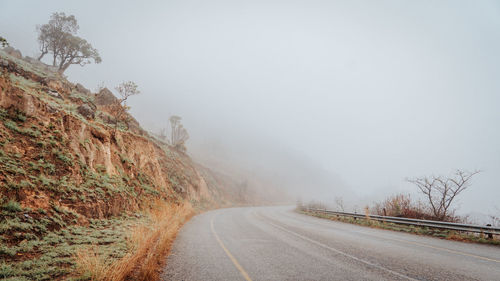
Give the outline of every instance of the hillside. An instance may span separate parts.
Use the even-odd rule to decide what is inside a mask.
[[[176,216],[178,224],[168,224],[177,229],[193,212],[192,205],[196,210],[247,203],[247,199],[257,197],[243,195],[237,180],[222,176],[194,162],[184,153],[176,150],[150,135],[134,120],[129,129],[116,128],[107,107],[114,96],[107,88],[93,94],[80,84],[72,84],[45,65],[28,58],[15,57],[0,51],[0,201],[2,215],[0,219],[0,277],[22,280],[50,280],[81,276],[96,278],[95,265],[78,264],[75,257],[83,258],[91,250],[100,262],[108,266],[139,251],[134,243],[130,243],[134,229],[145,226],[152,230],[161,218],[153,216],[155,210],[169,210],[166,216],[170,219]],[[137,264],[128,265],[134,270],[121,276],[139,280]],[[168,248],[158,255],[164,255]]]

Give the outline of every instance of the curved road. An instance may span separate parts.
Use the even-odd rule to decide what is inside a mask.
[[[223,209],[212,211],[196,216],[182,228],[174,244],[163,274],[163,280],[342,280],[500,280],[500,247],[494,246],[464,243],[371,228],[321,219],[295,213],[292,207],[251,207]]]

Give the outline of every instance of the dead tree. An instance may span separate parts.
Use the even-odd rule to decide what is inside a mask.
[[[454,200],[459,194],[470,186],[470,182],[473,176],[479,173],[480,171],[469,172],[460,170],[457,170],[452,177],[435,176],[407,179],[408,182],[415,184],[418,188],[425,196],[429,204],[435,218],[439,220],[445,220],[450,213],[452,209],[450,209]]]
[[[189,135],[187,131],[183,126],[181,123],[181,117],[174,115],[169,118],[169,119],[171,127],[170,130],[170,145],[182,151],[186,150],[184,143],[189,139]]]
[[[499,208],[495,206],[495,214],[490,214],[489,216],[491,220],[493,226],[500,227],[500,208]]]
[[[134,82],[130,81],[126,82],[123,82],[115,88],[119,94],[121,98],[116,99],[110,110],[110,114],[116,119],[115,130],[121,122],[126,125],[127,129],[129,128],[129,121],[131,120],[131,116],[127,113],[130,108],[126,103],[127,99],[131,96],[140,94],[138,87]]]
[[[337,195],[334,199],[334,200],[336,204],[338,209],[340,209],[340,211],[345,212],[345,207],[344,202],[342,197],[337,197]]]

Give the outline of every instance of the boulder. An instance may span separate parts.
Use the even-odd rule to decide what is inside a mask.
[[[56,91],[60,93],[67,94],[71,92],[72,88],[70,83],[61,81],[60,79],[50,78],[45,78],[40,82],[45,85],[52,90]]]
[[[54,90],[48,90],[47,93],[51,96],[56,98],[63,99],[62,95],[58,92]]]
[[[3,48],[3,51],[8,54],[16,49],[11,46],[6,46],[8,47]]]
[[[8,55],[9,55],[18,59],[22,59],[23,58],[22,54],[19,50],[14,48],[10,46],[7,47],[3,49]]]
[[[101,106],[110,105],[114,103],[118,100],[112,93],[109,89],[105,88],[103,88],[103,89],[99,91],[100,92],[96,94],[95,100],[95,104]]]
[[[95,111],[87,104],[83,104],[79,106],[78,107],[77,109],[79,113],[87,119],[94,119],[95,115]]]
[[[77,91],[84,94],[90,95],[91,93],[92,92],[79,83],[78,82],[75,86],[76,90]]]

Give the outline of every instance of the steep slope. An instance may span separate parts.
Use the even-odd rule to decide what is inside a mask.
[[[89,245],[99,246],[100,254],[109,261],[116,260],[126,255],[130,247],[126,242],[127,231],[147,219],[143,212],[159,202],[174,206],[189,204],[206,208],[212,208],[240,202],[245,198],[231,191],[231,183],[221,181],[208,169],[193,163],[187,155],[172,148],[146,133],[137,122],[133,122],[129,130],[113,126],[114,121],[108,110],[109,99],[115,98],[106,88],[93,95],[81,85],[74,85],[43,64],[10,56],[0,51],[0,188],[2,211],[0,228],[0,277],[17,277],[34,280],[48,280],[65,278],[75,270],[75,253]]]

